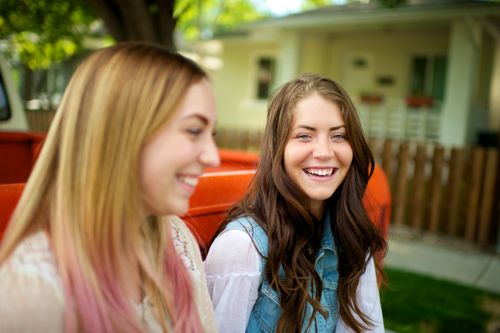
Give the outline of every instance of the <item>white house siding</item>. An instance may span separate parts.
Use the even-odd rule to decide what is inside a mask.
[[[484,8],[478,5],[478,9],[457,8],[448,11],[438,10],[425,13],[416,7],[415,12],[402,10],[396,18],[389,10],[380,14],[373,10],[373,20],[360,12],[358,17],[347,13],[347,18],[338,15],[330,21],[320,13],[267,22],[257,24],[247,30],[249,37],[234,37],[221,39],[225,49],[218,56],[224,61],[223,68],[213,74],[219,106],[219,126],[226,128],[263,129],[266,119],[266,101],[256,101],[256,60],[259,55],[275,55],[277,59],[274,88],[304,72],[314,72],[327,75],[343,85],[365,115],[365,123],[372,127],[368,132],[379,137],[439,141],[447,145],[461,145],[474,142],[478,131],[484,129],[494,130],[500,128],[500,50],[497,38],[485,37],[485,23],[493,22],[499,14],[500,7]],[[444,92],[444,101],[437,101],[432,109],[407,109],[405,100],[410,91],[413,60],[415,56],[447,56],[446,86]],[[359,96],[363,93],[383,95],[384,103],[377,105],[361,104]],[[357,57],[364,57],[369,65],[363,70],[349,67]],[[493,24],[489,29],[489,35],[499,35],[498,31]],[[383,78],[393,84],[381,84],[379,78]],[[400,15],[407,14],[407,20],[400,19]]]
[[[250,43],[236,41],[224,43],[224,53],[222,68],[211,73],[216,95],[218,114],[218,127],[222,128],[243,129],[260,129],[265,125],[266,119],[266,106],[267,101],[259,101],[254,98],[256,91],[256,60],[259,56],[272,55],[276,55],[278,51],[277,46],[266,43]]]
[[[400,30],[345,32],[341,34],[331,34],[328,53],[330,57],[328,74],[342,84],[350,82],[346,72],[347,60],[352,54],[369,55],[373,61],[373,76],[368,84],[368,88],[371,92],[380,93],[386,97],[397,97],[404,98],[408,93],[410,80],[412,56],[417,55],[447,54],[449,35],[448,29],[436,27],[428,29],[410,29]],[[359,83],[355,85],[345,85],[348,91],[354,99],[364,90],[368,89]],[[388,76],[394,78],[394,86],[378,86],[375,79],[380,76]]]
[[[489,120],[489,129],[500,131],[500,43],[496,43],[495,51],[493,75],[491,89],[491,110]]]
[[[465,144],[467,140],[468,124],[470,120],[470,110],[474,103],[472,99],[477,78],[477,74],[478,68],[477,63],[481,40],[479,26],[472,22],[467,22],[464,20],[458,20],[453,23],[451,43],[449,51],[449,59],[446,92],[446,99],[443,107],[442,122],[441,142],[447,145],[461,145]]]
[[[301,49],[302,55],[299,70],[301,72],[309,72],[327,75],[329,62],[330,60],[329,47],[328,45],[331,41],[325,33],[313,33],[302,34],[302,45]]]

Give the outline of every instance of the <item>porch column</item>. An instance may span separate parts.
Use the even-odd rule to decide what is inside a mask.
[[[451,33],[448,57],[449,61],[445,97],[445,101],[441,121],[442,121],[441,142],[446,145],[457,145],[459,146],[467,144],[467,137],[469,118],[472,115],[470,111],[473,104],[473,99],[474,87],[476,85],[480,44],[480,36],[481,32],[480,27],[477,23],[471,20],[458,20],[453,23]]]
[[[276,80],[274,81],[275,89],[284,83],[294,78],[298,75],[299,66],[300,62],[300,49],[301,39],[299,33],[294,31],[283,31],[280,46],[279,56],[277,60],[277,73]]]

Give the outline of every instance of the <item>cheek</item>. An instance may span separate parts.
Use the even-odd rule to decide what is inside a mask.
[[[349,168],[352,162],[353,158],[353,151],[350,145],[348,144],[344,145],[340,151],[339,149],[338,156],[339,159],[345,167]]]
[[[285,148],[284,155],[284,162],[286,169],[290,168],[295,168],[300,167],[300,164],[306,159],[307,155],[307,147],[301,143],[300,145],[292,143],[288,143]]]
[[[284,157],[284,164],[286,173],[290,176],[293,171],[297,166],[298,159],[297,156],[297,150],[295,146],[294,148],[294,145],[289,143],[285,148],[284,154],[283,159]]]
[[[150,151],[146,150],[142,156],[140,171],[140,181],[144,192],[150,195],[153,193],[164,184],[172,181],[173,176],[173,164],[169,155],[157,150],[155,151]]]

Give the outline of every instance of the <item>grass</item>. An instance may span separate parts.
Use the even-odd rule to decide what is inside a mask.
[[[436,279],[417,274],[394,269],[385,268],[388,279],[388,286],[381,289],[381,298],[385,324],[385,328],[401,333],[463,333],[500,332],[500,295],[491,293],[478,289],[443,280]]]

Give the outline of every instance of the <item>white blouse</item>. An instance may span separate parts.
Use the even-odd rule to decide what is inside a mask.
[[[204,264],[208,287],[214,308],[216,320],[220,333],[244,333],[249,319],[250,314],[258,296],[258,289],[261,282],[261,258],[249,235],[245,232],[240,230],[228,230],[218,236],[211,246]],[[365,273],[361,276],[357,292],[357,300],[361,310],[373,321],[374,327],[366,332],[377,333],[384,333],[384,326],[374,262],[370,258]],[[340,319],[336,327],[336,333],[354,332]]]
[[[65,302],[62,282],[56,268],[55,259],[49,245],[47,235],[43,232],[39,232],[23,240],[15,250],[11,257],[0,267],[0,332],[17,332],[61,333],[65,332],[64,327]],[[205,332],[212,333],[217,331],[211,303],[206,286],[202,260],[197,243],[189,230],[181,219],[176,217],[169,217],[174,245],[191,275],[195,298],[201,321]],[[148,331],[152,333],[163,332],[154,315],[151,306],[146,296],[141,303],[133,305]]]

